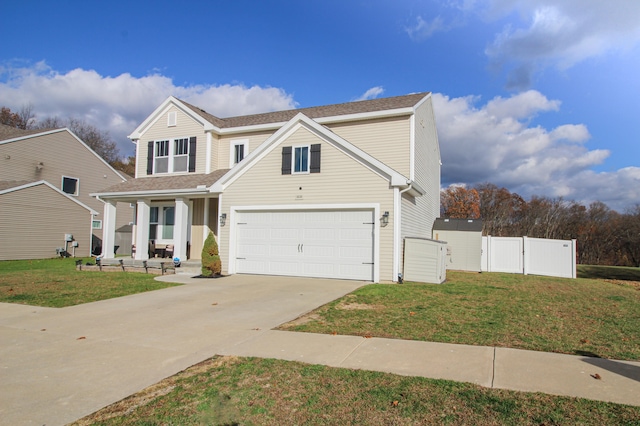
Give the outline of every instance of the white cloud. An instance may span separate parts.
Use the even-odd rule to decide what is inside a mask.
[[[18,111],[23,105],[32,104],[38,118],[53,116],[64,118],[71,116],[83,119],[102,130],[108,130],[118,145],[123,155],[133,154],[133,145],[126,137],[168,96],[172,95],[198,106],[219,117],[240,115],[295,108],[296,104],[292,96],[280,88],[236,85],[206,85],[178,86],[169,78],[159,74],[135,77],[127,73],[115,77],[103,76],[93,70],[75,69],[63,74],[51,69],[44,61],[31,66],[15,66],[7,65],[0,67],[0,97],[2,105]]]
[[[509,72],[507,87],[522,89],[530,86],[535,72],[550,66],[564,70],[588,58],[599,56],[606,53],[630,48],[640,43],[640,2],[625,0],[532,0],[493,0],[476,11],[490,21],[518,14],[524,22],[520,27],[513,19],[484,51],[497,67],[505,67]]]
[[[353,99],[354,101],[358,101],[374,99],[384,93],[384,88],[381,86],[377,86],[369,89],[363,94],[357,98]]]
[[[588,149],[583,145],[590,137],[587,127],[582,124],[566,124],[550,129],[529,125],[531,119],[538,113],[558,110],[560,105],[558,101],[548,99],[538,91],[528,91],[506,98],[497,97],[477,107],[480,98],[471,96],[454,99],[440,93],[433,96],[442,158],[442,185],[460,182],[470,184],[489,182],[505,187],[526,197],[533,195],[560,196],[586,203],[596,200],[603,201],[613,208],[622,210],[640,200],[640,168],[632,167],[606,173],[596,173],[591,168],[604,162],[609,155],[608,150]]]
[[[434,33],[448,30],[447,26],[446,26],[442,17],[438,16],[429,21],[425,21],[421,16],[417,16],[415,24],[409,27],[405,27],[405,30],[411,39],[415,41],[421,41],[431,37]]]

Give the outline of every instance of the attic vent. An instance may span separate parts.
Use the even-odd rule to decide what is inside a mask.
[[[175,126],[177,125],[177,113],[174,111],[168,113],[168,127]]]

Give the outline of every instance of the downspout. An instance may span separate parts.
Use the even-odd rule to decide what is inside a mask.
[[[393,261],[395,274],[392,278],[394,282],[398,282],[401,273],[400,270],[400,253],[402,240],[401,231],[401,206],[402,194],[412,189],[412,181],[408,181],[409,186],[401,191],[397,191],[397,201],[394,207],[394,248]]]

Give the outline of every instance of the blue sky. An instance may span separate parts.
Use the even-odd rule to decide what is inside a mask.
[[[30,103],[38,116],[76,116],[110,132],[125,155],[133,153],[133,145],[125,138],[166,96],[175,95],[221,117],[282,109],[330,104],[426,91],[433,91],[443,162],[442,185],[491,182],[527,197],[534,194],[590,202],[598,199],[621,211],[640,202],[640,138],[636,128],[640,107],[640,3],[636,0],[488,0],[214,1],[13,1],[1,0],[0,37],[0,104],[15,109]]]

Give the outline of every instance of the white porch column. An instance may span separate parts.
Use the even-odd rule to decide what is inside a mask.
[[[205,198],[204,200],[203,229],[203,245],[210,232],[209,223],[210,198]]]
[[[174,245],[174,258],[177,257],[182,261],[187,261],[187,248],[188,226],[188,213],[189,213],[187,201],[182,198],[177,198],[175,204],[175,220],[173,237]]]
[[[102,258],[115,258],[115,235],[116,213],[116,202],[104,200],[103,230],[102,247]]]
[[[137,200],[136,233],[136,247],[135,260],[145,260],[149,259],[149,233],[150,211],[150,203],[146,200]]]

